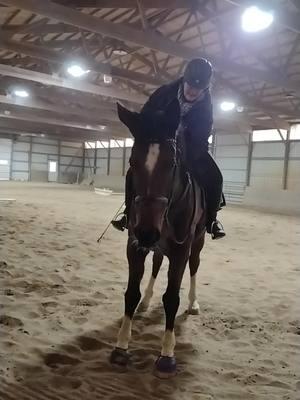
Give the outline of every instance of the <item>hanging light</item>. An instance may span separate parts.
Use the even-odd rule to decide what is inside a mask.
[[[226,112],[231,111],[236,107],[236,104],[234,102],[230,101],[223,101],[220,105],[221,110]]]
[[[13,94],[18,97],[25,98],[29,97],[29,92],[27,90],[23,89],[17,89],[17,88],[13,90]]]
[[[242,15],[241,20],[243,30],[247,32],[253,33],[266,29],[273,23],[274,17],[272,12],[270,12],[262,10],[255,6],[250,6],[252,7],[247,8]]]
[[[90,72],[90,70],[86,69],[84,69],[81,65],[77,64],[72,64],[67,68],[67,72],[72,76],[78,78],[83,76]]]
[[[112,76],[104,74],[103,76],[103,80],[105,84],[111,84],[112,82]]]

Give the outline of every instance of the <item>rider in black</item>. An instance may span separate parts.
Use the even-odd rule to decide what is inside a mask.
[[[217,213],[220,207],[222,195],[223,178],[218,166],[208,152],[208,139],[212,131],[213,119],[213,114],[210,90],[210,85],[212,74],[212,67],[210,62],[202,58],[191,60],[187,65],[183,77],[171,83],[158,88],[150,97],[140,112],[149,112],[164,111],[170,102],[177,98],[179,102],[181,111],[181,119],[177,134],[185,139],[186,153],[191,161],[191,171],[198,184],[205,188],[207,203],[207,232],[210,233],[213,239],[218,239],[224,237],[225,233],[222,225],[217,219]],[[112,225],[117,229],[122,231],[127,227],[128,211],[130,207],[132,194],[132,179],[131,170],[129,169],[126,176],[126,190],[124,215],[118,220],[112,221]]]

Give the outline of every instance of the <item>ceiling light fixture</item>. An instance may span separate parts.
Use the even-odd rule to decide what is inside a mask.
[[[259,32],[260,31],[266,29],[273,23],[274,17],[272,12],[262,10],[255,6],[250,6],[252,7],[247,8],[242,15],[241,20],[242,27],[244,31],[251,33]]]
[[[226,112],[228,111],[232,111],[236,106],[234,102],[230,101],[223,101],[220,105],[221,110]]]
[[[115,55],[122,56],[129,54],[128,53],[125,49],[121,48],[117,48],[113,50],[113,54]]]
[[[14,95],[18,97],[25,98],[29,97],[29,92],[23,89],[14,89],[13,92]]]
[[[78,78],[83,76],[90,72],[90,70],[85,69],[81,66],[78,64],[72,64],[67,68],[67,72],[72,76]]]
[[[107,84],[111,84],[112,82],[112,76],[104,74],[103,79],[104,83]]]

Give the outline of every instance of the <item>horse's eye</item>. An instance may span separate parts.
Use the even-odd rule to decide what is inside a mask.
[[[137,161],[133,159],[130,159],[129,162],[130,167],[132,168],[136,168],[137,166]]]

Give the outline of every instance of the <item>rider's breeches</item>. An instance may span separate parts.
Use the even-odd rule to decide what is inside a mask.
[[[208,223],[210,223],[216,219],[217,213],[219,209],[222,197],[223,182],[223,178],[221,172],[219,168],[212,157],[208,152],[203,152],[200,157],[193,162],[192,170],[193,174],[199,185],[205,189],[206,197],[207,211],[208,219]]]

